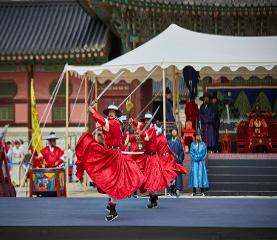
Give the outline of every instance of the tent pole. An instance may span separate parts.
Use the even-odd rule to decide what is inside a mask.
[[[68,140],[69,134],[68,130],[69,122],[69,74],[67,70],[66,73],[66,136],[65,143],[66,161],[66,196],[69,197],[69,191],[68,193],[69,183],[69,167],[68,150]]]
[[[164,134],[166,137],[166,84],[165,73],[165,69],[162,69],[162,74],[163,80],[162,78],[163,84],[163,120]],[[165,197],[167,194],[167,188],[165,188]]]
[[[166,70],[162,69],[162,74],[163,80],[162,78],[163,84],[163,119],[164,135],[166,135],[166,86],[165,71]]]
[[[176,98],[177,102],[177,111],[178,115],[177,113],[178,127],[177,125],[178,129],[178,134],[180,138],[182,137],[181,134],[181,130],[182,126],[180,118],[180,79],[178,73],[175,72],[176,81],[177,89],[176,87],[177,100]]]
[[[176,68],[177,67],[173,66],[173,82],[172,89],[173,105],[173,114],[175,121],[178,124],[176,117],[176,105],[177,91],[178,91],[176,87]]]

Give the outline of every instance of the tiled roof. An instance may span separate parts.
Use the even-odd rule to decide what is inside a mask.
[[[277,1],[275,0],[144,0],[147,2],[154,3],[173,4],[184,4],[193,5],[191,4],[200,5],[204,5],[213,6],[211,5],[220,6],[230,6],[228,7],[236,6],[234,7],[241,6],[275,6],[277,5]]]
[[[61,58],[67,57],[70,58],[89,56],[102,56],[106,54],[104,50],[107,44],[109,33],[108,28],[99,20],[89,15],[80,5],[76,0],[69,1],[25,1],[5,3],[0,3],[0,60],[21,60],[22,56],[28,59],[35,58],[45,59],[54,57]]]

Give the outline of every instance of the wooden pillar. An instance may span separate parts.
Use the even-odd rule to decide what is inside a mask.
[[[28,112],[28,142],[30,142],[32,138],[32,117],[31,100],[30,93],[31,83],[31,79],[34,79],[35,82],[34,75],[34,65],[32,64],[26,66],[27,72],[27,96],[28,102],[27,106]]]
[[[86,75],[84,81],[85,81],[84,92],[84,99],[85,97],[84,106],[85,116],[84,123],[85,131],[87,131],[88,119],[88,98],[87,94],[88,95],[87,89],[88,83],[87,85],[87,80]]]
[[[68,150],[68,142],[69,134],[68,130],[69,124],[69,74],[67,70],[66,72],[66,135],[65,142],[66,162],[66,177],[65,175],[66,181],[66,194],[67,198],[69,196],[68,193],[69,178],[68,177],[69,171],[69,167]]]

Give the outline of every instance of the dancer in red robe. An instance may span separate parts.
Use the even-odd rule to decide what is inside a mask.
[[[138,164],[144,169],[141,169],[145,177],[145,181],[140,190],[142,192],[150,191],[149,195],[150,199],[149,198],[150,202],[147,206],[147,208],[155,208],[159,205],[157,203],[158,197],[156,192],[162,189],[166,188],[169,182],[169,179],[167,179],[167,175],[165,170],[162,166],[160,162],[159,158],[157,154],[157,148],[156,131],[153,124],[151,123],[146,130],[142,132],[144,129],[143,124],[147,125],[148,121],[152,119],[152,113],[146,113],[144,117],[144,123],[142,123],[132,119],[132,123],[139,129],[139,137],[143,140],[144,146],[144,165]]]
[[[47,138],[45,139],[48,140],[49,145],[43,148],[40,152],[44,160],[46,169],[47,168],[55,168],[60,166],[63,162],[64,151],[56,145],[56,141],[58,138],[55,134],[54,132],[51,132]],[[40,155],[39,158],[41,157]]]
[[[186,169],[182,166],[178,164],[177,163],[175,159],[173,154],[174,154],[170,149],[165,135],[163,134],[163,130],[159,123],[155,125],[155,126],[157,138],[157,152],[162,165],[166,171],[167,175],[167,179],[171,182],[175,180],[176,176],[180,174],[186,174]]]
[[[107,207],[109,214],[105,217],[106,221],[112,221],[118,217],[116,210],[116,199],[120,199],[129,197],[134,192],[144,183],[144,177],[136,163],[127,159],[121,152],[122,146],[122,134],[120,122],[117,118],[121,114],[116,105],[111,105],[103,111],[108,118],[107,120],[95,110],[95,102],[89,108],[92,114],[92,118],[99,124],[102,126],[102,130],[104,137],[104,146],[97,143],[93,136],[89,133],[84,133],[80,138],[76,146],[77,166],[77,171],[76,175],[82,182],[84,170],[86,171],[97,187],[110,196],[110,201]]]

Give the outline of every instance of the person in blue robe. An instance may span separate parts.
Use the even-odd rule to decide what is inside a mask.
[[[209,187],[209,185],[207,173],[205,162],[207,155],[207,149],[205,144],[202,140],[201,133],[200,129],[197,129],[195,133],[196,137],[195,141],[191,143],[190,149],[191,163],[189,178],[189,187],[193,189],[193,196],[197,195],[196,194],[197,189],[201,189],[201,195],[205,197],[205,192]]]
[[[215,130],[214,125],[214,111],[210,103],[209,102],[209,97],[208,95],[204,95],[204,96],[200,98],[203,102],[200,107],[199,113],[200,117],[201,128],[202,134],[202,139],[204,143],[205,141],[208,150],[211,151],[212,151],[215,149],[216,145]]]
[[[175,120],[173,112],[173,107],[172,107],[173,105],[171,100],[172,96],[171,90],[167,87],[166,90],[166,122],[175,122]]]
[[[169,146],[172,151],[172,152],[176,154],[176,160],[178,164],[183,165],[184,158],[184,154],[183,147],[182,143],[178,135],[177,127],[174,127],[172,130],[172,135],[170,139],[168,141]],[[180,191],[183,191],[183,180],[182,173],[175,178],[175,186],[173,190],[174,193],[178,196],[180,193]]]

